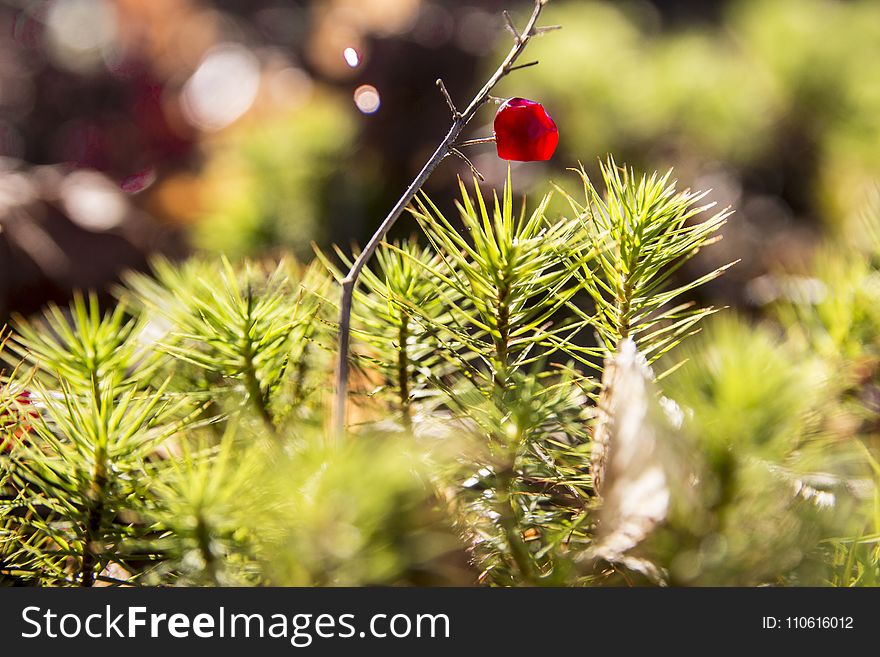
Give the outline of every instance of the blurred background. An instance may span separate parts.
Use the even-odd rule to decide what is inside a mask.
[[[312,244],[364,242],[448,129],[449,112],[433,82],[440,76],[463,107],[511,44],[500,13],[507,7],[521,22],[533,5],[523,0],[0,0],[0,326],[13,312],[32,313],[48,300],[65,301],[76,288],[108,289],[125,269],[144,268],[154,252],[179,258],[195,250],[224,252],[234,257],[284,250],[308,258]],[[688,0],[607,2],[552,0],[543,21],[565,27],[530,44],[526,59],[540,59],[540,66],[517,72],[496,89],[497,96],[522,96],[541,101],[560,126],[560,149],[549,163],[514,165],[514,182],[524,194],[574,184],[566,169],[581,161],[590,169],[607,154],[640,169],[674,168],[683,187],[712,188],[712,200],[737,208],[721,247],[710,249],[696,268],[742,258],[743,263],[704,292],[715,301],[745,308],[768,300],[767,272],[804,269],[818,240],[850,231],[880,177],[880,0]],[[445,162],[425,188],[443,208],[451,208],[457,175],[470,175],[459,161]],[[490,185],[499,183],[507,168],[489,144],[470,153]],[[493,109],[487,106],[471,126],[470,136],[490,135]],[[415,225],[404,217],[397,232],[411,233]]]

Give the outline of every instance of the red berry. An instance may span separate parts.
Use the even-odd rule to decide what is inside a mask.
[[[540,103],[521,98],[510,98],[501,105],[494,120],[494,126],[497,150],[500,158],[515,161],[547,161],[554,153],[558,143],[558,130],[556,124]]]

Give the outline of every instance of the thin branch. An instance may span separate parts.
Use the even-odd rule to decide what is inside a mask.
[[[452,148],[449,153],[463,160],[469,167],[473,175],[477,177],[481,182],[486,181],[484,177],[475,166],[468,157],[457,148]]]
[[[514,66],[511,66],[508,70],[508,72],[511,72],[522,69],[535,66],[539,64],[539,60],[535,60],[527,63]]]
[[[495,143],[497,137],[493,136],[480,138],[471,139],[458,142],[453,145],[454,148],[459,149],[465,147],[489,143]]]
[[[491,91],[507,75],[518,68],[515,64],[536,32],[536,24],[544,7],[550,0],[535,0],[535,5],[531,15],[506,57],[461,113],[454,112],[455,107],[448,93],[444,93],[454,114],[453,122],[446,136],[380,225],[341,282],[342,292],[340,312],[335,391],[331,431],[333,438],[341,439],[344,434],[348,384],[352,302],[354,289],[361,271],[397,220],[436,168],[451,152],[461,133],[482,106],[489,100]],[[446,87],[438,82],[442,94]]]
[[[562,25],[552,25],[548,26],[537,27],[533,29],[532,36],[540,36],[546,33],[562,29]]]
[[[514,23],[508,11],[504,9],[503,14],[506,24],[506,28],[510,31],[514,38],[516,43],[519,43],[521,40],[521,36]]]
[[[456,107],[442,79],[438,78],[436,84],[440,90],[449,107],[453,117],[453,120],[456,121],[460,119],[462,115],[461,114]]]

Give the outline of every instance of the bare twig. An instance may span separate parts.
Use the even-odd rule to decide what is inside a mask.
[[[508,73],[511,72],[538,65],[539,61],[535,60],[530,62],[514,66],[512,66],[508,69]]]
[[[449,153],[463,160],[469,167],[473,175],[477,177],[481,182],[485,181],[484,177],[475,166],[468,157],[457,148],[452,148]]]
[[[349,357],[352,303],[354,290],[361,271],[404,210],[440,163],[456,149],[455,145],[461,133],[477,112],[490,98],[491,91],[505,76],[521,67],[514,66],[531,39],[542,30],[535,26],[541,13],[548,0],[535,0],[535,5],[530,17],[522,30],[515,34],[514,44],[500,65],[463,111],[458,112],[452,100],[441,81],[437,83],[453,113],[453,122],[446,136],[380,225],[341,282],[342,292],[340,311],[335,390],[331,431],[333,438],[341,439],[345,431],[349,366]]]
[[[497,137],[493,136],[478,138],[466,140],[453,144],[453,148],[459,148],[483,144],[490,143],[495,143]]]
[[[553,25],[549,26],[545,26],[539,27],[534,28],[533,32],[533,36],[540,36],[546,33],[562,29],[562,25]]]
[[[512,19],[508,11],[504,9],[503,14],[506,24],[506,28],[510,31],[514,38],[516,44],[521,41],[521,36]]]
[[[436,83],[448,105],[452,114],[454,121],[461,119],[461,114],[456,107],[442,79],[437,78]]]

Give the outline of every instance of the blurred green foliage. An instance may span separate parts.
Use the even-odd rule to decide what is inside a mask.
[[[293,456],[280,456],[264,476],[272,491],[288,491],[268,505],[252,510],[251,525],[266,536],[265,575],[269,583],[300,586],[408,585],[442,585],[466,583],[471,576],[461,544],[450,519],[439,512],[433,499],[427,458],[412,441],[365,434],[344,445],[329,445],[316,436]]]
[[[326,239],[327,208],[332,205],[333,187],[347,162],[346,153],[351,150],[354,137],[354,125],[351,114],[337,97],[327,94],[315,98],[306,105],[288,114],[265,119],[258,117],[246,122],[207,146],[208,165],[204,174],[206,206],[203,216],[194,229],[193,241],[197,248],[224,253],[232,257],[284,247],[300,256],[308,255],[312,241]]]
[[[543,64],[505,83],[506,89],[541,98],[562,128],[561,150],[564,162],[610,153],[647,167],[723,162],[741,172],[754,172],[772,179],[782,175],[808,178],[797,182],[808,190],[806,199],[796,199],[831,226],[852,218],[853,210],[862,201],[866,187],[880,175],[880,89],[871,64],[880,58],[880,4],[869,0],[731,0],[719,25],[693,24],[661,30],[650,4],[579,1],[553,2],[552,20],[565,26],[561,32],[534,44],[532,52]]]
[[[687,363],[670,377],[663,389],[689,414],[686,425],[696,451],[700,483],[699,512],[668,524],[665,549],[674,546],[674,554],[668,555],[673,580],[681,584],[752,585],[774,580],[784,573],[789,583],[826,577],[813,552],[821,538],[854,528],[853,517],[854,500],[843,482],[853,474],[847,467],[856,443],[835,444],[834,437],[822,429],[822,414],[834,408],[832,391],[826,385],[827,374],[820,362],[780,341],[773,331],[727,317],[715,323],[696,343],[682,350]],[[677,528],[689,537],[673,536]]]

